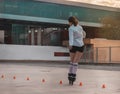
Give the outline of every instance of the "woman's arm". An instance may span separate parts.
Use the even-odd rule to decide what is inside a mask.
[[[86,33],[83,29],[83,38],[86,38]]]
[[[69,29],[69,46],[73,46],[73,30],[71,29]]]

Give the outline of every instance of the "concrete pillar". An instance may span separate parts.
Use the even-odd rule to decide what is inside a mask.
[[[0,43],[4,43],[4,31],[2,30],[0,30]]]
[[[37,40],[37,44],[40,45],[41,45],[41,35],[42,37],[41,31],[42,33],[41,28],[39,28],[38,31]]]
[[[31,29],[31,45],[32,45],[36,44],[34,42],[34,29]]]

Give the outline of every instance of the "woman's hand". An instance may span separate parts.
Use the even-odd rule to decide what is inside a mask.
[[[69,50],[73,49],[72,48],[72,46],[69,46]]]

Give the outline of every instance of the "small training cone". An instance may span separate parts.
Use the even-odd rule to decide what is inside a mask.
[[[30,80],[29,76],[28,78],[27,76],[27,80]]]
[[[14,81],[16,78],[16,76],[13,76]]]
[[[84,83],[80,82],[79,86],[83,86],[83,84]]]
[[[45,79],[42,79],[42,82],[45,83]]]
[[[1,78],[4,78],[4,75],[2,75]]]
[[[103,83],[102,88],[106,88],[106,85],[104,84]]]
[[[62,80],[58,83],[61,85],[63,84]]]

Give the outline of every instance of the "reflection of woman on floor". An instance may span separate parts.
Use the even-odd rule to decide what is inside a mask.
[[[69,17],[68,21],[70,26],[69,29],[69,43],[70,57],[71,61],[70,59],[70,64],[68,76],[69,84],[72,84],[73,86],[73,83],[76,79],[76,74],[78,65],[78,61],[79,62],[81,57],[83,53],[84,48],[84,44],[83,39],[86,34],[83,29],[78,23],[78,21],[76,17],[72,16],[73,17]]]

